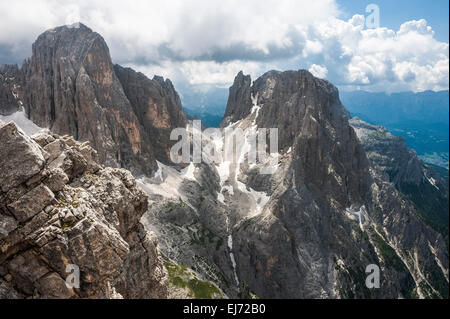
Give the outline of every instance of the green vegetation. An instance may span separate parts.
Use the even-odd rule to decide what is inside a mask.
[[[224,297],[222,292],[212,283],[200,280],[186,267],[169,262],[165,262],[165,265],[168,271],[169,275],[169,280],[172,285],[176,287],[189,290],[189,296],[195,299],[208,299],[219,298]]]
[[[68,228],[71,228],[76,225],[77,222],[64,222],[63,224],[62,222],[61,229],[64,230]]]
[[[447,198],[437,189],[429,183],[423,183],[419,186],[412,184],[404,183],[399,186],[401,191],[415,206],[415,213],[422,221],[435,230],[441,233],[444,237],[448,237],[449,229],[449,217],[448,213],[449,209],[449,203]]]
[[[216,246],[216,250],[218,250],[222,247],[223,243],[223,238],[220,237],[216,235],[213,231],[206,227],[202,226],[200,227],[202,228],[195,230],[190,229],[192,228],[188,228],[188,232],[190,237],[192,238],[191,243],[199,245],[204,246],[211,244],[215,244]]]
[[[166,209],[167,207],[168,211],[171,211],[178,208],[185,208],[186,206],[186,204],[184,202],[180,201],[176,203],[171,201],[170,201],[166,204]]]
[[[403,262],[392,247],[387,244],[383,238],[376,233],[373,233],[374,240],[377,247],[380,252],[382,258],[387,266],[392,267],[397,271],[401,272],[406,271],[408,271],[406,267]]]
[[[366,277],[365,269],[362,266],[356,265],[348,267],[342,267],[336,264],[335,269],[338,273],[338,277],[342,277],[345,278],[344,282],[352,283],[351,287],[353,286],[360,297],[367,299],[371,299],[371,291],[367,288],[365,283]],[[341,298],[348,299],[352,299],[356,298],[355,293],[350,289],[342,287],[339,287],[339,294]]]
[[[443,274],[441,269],[435,264],[430,265],[432,266],[426,267],[426,271],[425,275],[427,280],[428,280],[444,299],[448,299],[449,297],[449,288],[448,283],[445,278]],[[433,297],[435,297],[435,293],[432,293]]]
[[[415,212],[416,216],[426,224],[438,232],[445,236],[443,237],[448,237],[449,229],[448,225],[445,225],[437,221],[423,210],[416,206],[416,208]]]
[[[372,232],[373,239],[375,244],[379,251],[384,262],[388,268],[392,267],[396,271],[403,274],[399,283],[400,285],[400,290],[405,299],[417,299],[417,294],[415,290],[415,282],[408,269],[396,252],[381,236],[374,232]]]
[[[368,137],[370,138],[377,139],[386,137],[387,136],[387,132],[385,131],[378,130],[373,134]]]
[[[73,198],[73,200],[69,201],[62,197],[58,200],[59,202],[56,206],[60,208],[71,206],[74,208],[78,208],[80,205],[80,203],[78,201],[81,196],[81,189],[76,189]]]
[[[193,256],[194,264],[197,266],[192,266],[192,269],[196,271],[201,272],[206,275],[206,279],[215,283],[219,282],[223,286],[229,287],[229,283],[228,282],[221,271],[215,267],[217,266],[215,265],[211,265],[209,261],[204,257],[199,255],[195,255]],[[201,270],[197,268],[201,268],[203,270]]]
[[[420,289],[422,293],[426,299],[438,299],[439,297],[434,293],[432,289],[426,282],[422,281],[419,284]]]

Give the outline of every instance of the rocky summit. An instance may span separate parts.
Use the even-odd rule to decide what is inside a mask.
[[[147,196],[137,185],[130,172],[122,169],[106,168],[98,163],[96,151],[86,142],[76,142],[72,137],[55,135],[45,130],[29,138],[14,123],[0,123],[0,167],[0,259],[0,298],[166,298],[168,294],[168,274],[161,257],[155,235],[146,231],[139,220],[148,208]],[[66,283],[71,265],[78,267],[80,276],[78,287],[69,287]]]
[[[136,174],[150,174],[154,169],[156,164],[155,159],[166,162],[168,158],[168,140],[165,136],[166,131],[176,127],[184,127],[186,119],[179,98],[170,81],[157,78],[151,80],[129,69],[125,69],[113,65],[107,45],[102,36],[80,23],[73,26],[63,26],[47,31],[38,37],[32,48],[32,56],[24,62],[20,69],[16,66],[1,66],[0,74],[0,114],[7,115],[21,108],[25,110],[27,117],[40,127],[48,128],[54,133],[73,136],[76,140],[89,141],[98,152],[100,161],[106,165],[114,167],[124,167]]]
[[[132,69],[113,64],[107,45],[101,36],[82,24],[46,30],[34,43],[32,57],[21,66],[0,66],[0,116],[9,119],[18,119],[39,133],[29,136],[12,122],[0,124],[0,297],[19,298],[448,298],[448,183],[407,148],[404,140],[390,134],[383,128],[352,118],[341,102],[338,89],[328,81],[317,78],[307,71],[269,71],[254,81],[240,71],[231,87],[225,114],[220,126],[224,132],[242,130],[244,138],[234,146],[234,160],[228,160],[224,135],[200,130],[184,113],[180,98],[170,80],[156,76],[152,79]],[[185,128],[190,134],[202,137],[195,146],[202,149],[202,162],[175,164],[170,161],[170,134],[174,128]],[[249,162],[249,151],[260,129],[278,129],[278,150],[254,162]],[[367,269],[380,269],[380,286],[375,288],[367,284]],[[66,284],[74,265],[80,269],[79,288]],[[216,158],[211,162],[207,146],[212,147]],[[261,173],[269,167],[272,174]]]
[[[150,208],[144,219],[146,226],[158,233],[163,253],[181,264],[187,265],[218,285],[231,297],[294,298],[446,298],[448,294],[448,234],[435,228],[423,218],[433,214],[433,207],[426,204],[420,205],[402,185],[406,185],[410,173],[399,173],[390,177],[385,171],[406,156],[420,183],[416,189],[419,194],[423,186],[433,189],[442,186],[440,180],[406,149],[404,142],[375,142],[388,145],[377,151],[386,161],[383,166],[365,140],[340,101],[338,90],[329,82],[316,78],[306,70],[282,72],[271,71],[252,82],[249,76],[239,72],[231,88],[226,112],[221,125],[224,129],[242,128],[246,137],[244,143],[236,147],[238,163],[231,163],[222,159],[219,163],[194,165],[181,171],[161,164],[154,179],[141,180],[142,186],[150,195]],[[248,165],[245,151],[257,128],[279,128],[279,158],[273,175],[261,175],[259,168],[269,164],[264,162]],[[380,266],[382,284],[378,290],[366,287],[366,268],[371,265]],[[431,201],[442,203],[433,192]],[[216,144],[220,154],[223,141]]]

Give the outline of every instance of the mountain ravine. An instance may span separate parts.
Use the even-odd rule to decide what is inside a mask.
[[[197,129],[184,113],[180,99],[171,82],[156,76],[151,79],[131,69],[113,64],[106,43],[100,35],[80,24],[55,28],[42,34],[33,45],[33,55],[21,66],[0,66],[0,115],[5,119],[20,119],[24,130],[41,131],[30,137],[13,123],[0,123],[0,297],[19,298],[427,298],[448,298],[448,184],[406,147],[404,141],[358,119],[352,119],[340,101],[338,89],[327,81],[315,77],[307,71],[268,72],[254,81],[240,71],[231,86],[226,111],[220,127],[224,130],[243,129],[245,139],[236,145],[237,161],[229,162],[223,156],[224,137],[195,132],[202,136],[202,145],[213,145],[220,157],[217,163],[174,165],[169,158],[171,130],[184,127],[193,134]],[[251,165],[247,161],[252,139],[260,128],[278,128],[278,163],[271,157]],[[67,264],[77,264],[81,271],[81,288],[69,290],[65,284]],[[366,285],[366,267],[374,264],[381,268],[381,288],[369,289]],[[272,175],[261,175],[260,167],[277,168]]]

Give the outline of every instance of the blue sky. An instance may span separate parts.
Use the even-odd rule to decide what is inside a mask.
[[[355,14],[364,14],[366,6],[371,3],[376,4],[380,7],[380,14],[381,26],[387,27],[394,30],[398,30],[401,24],[406,21],[413,20],[425,19],[436,33],[436,40],[449,42],[449,0],[377,0],[338,0],[338,4],[344,12],[343,18],[348,19]]]

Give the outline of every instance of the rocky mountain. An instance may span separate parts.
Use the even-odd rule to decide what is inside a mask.
[[[101,36],[81,23],[76,25],[59,27],[45,32],[33,43],[32,57],[24,62],[20,69],[14,66],[3,66],[0,70],[0,98],[7,102],[0,105],[1,112],[5,115],[22,105],[28,118],[41,127],[48,128],[55,133],[69,135],[80,141],[89,141],[98,152],[101,162],[108,166],[127,168],[135,174],[150,174],[156,166],[155,158],[166,162],[169,144],[165,133],[172,128],[185,126],[185,117],[179,98],[170,81],[157,78],[150,80],[141,74],[113,65],[107,45]]]
[[[136,72],[130,68],[124,68],[115,64],[114,69],[124,89],[124,91],[141,125],[144,129],[144,133],[148,136],[152,144],[157,159],[166,163],[170,163],[170,150],[169,146],[173,144],[170,140],[170,134],[173,128],[186,127],[186,115],[183,111],[180,99],[171,81],[158,76],[156,76],[151,80],[141,73]]]
[[[449,214],[449,196],[448,183],[431,167],[425,165],[419,158],[416,152],[406,147],[406,143],[404,138],[395,136],[386,131],[384,127],[372,125],[355,117],[350,120],[350,124],[355,130],[366,151],[367,155],[375,169],[387,179],[395,186],[398,191],[405,195],[417,206],[417,210],[421,217],[435,229],[442,232],[444,236],[448,236]]]
[[[328,82],[314,77],[307,71],[282,72],[270,71],[254,82],[242,73],[238,74],[232,87],[224,119],[221,125],[224,129],[242,128],[245,132],[245,143],[236,146],[238,163],[231,163],[224,160],[212,165],[191,165],[183,170],[161,165],[153,178],[140,180],[142,186],[150,195],[150,208],[142,222],[158,234],[164,255],[195,270],[205,278],[214,282],[231,297],[248,297],[254,295],[265,298],[425,298],[448,296],[448,248],[446,238],[423,222],[418,206],[399,191],[404,189],[381,170],[367,153],[349,122],[349,115],[339,100],[338,90]],[[260,175],[259,168],[269,163],[247,164],[245,152],[257,128],[279,128],[279,162],[273,175]],[[381,289],[368,289],[365,284],[366,268],[370,264],[380,265],[382,281]],[[399,155],[405,149],[393,144]],[[223,141],[215,142],[220,154]],[[422,167],[419,177],[430,172]],[[208,137],[204,136],[203,144],[208,142]]]
[[[0,173],[0,298],[166,298],[168,294],[168,275],[159,251],[155,235],[146,231],[140,221],[148,206],[147,195],[136,185],[136,181],[128,171],[121,169],[106,168],[98,163],[97,153],[88,142],[76,142],[72,137],[55,135],[45,130],[29,138],[14,123],[0,123],[0,165],[2,169]],[[66,285],[67,269],[71,265],[77,265],[81,275],[79,287],[70,288]]]

